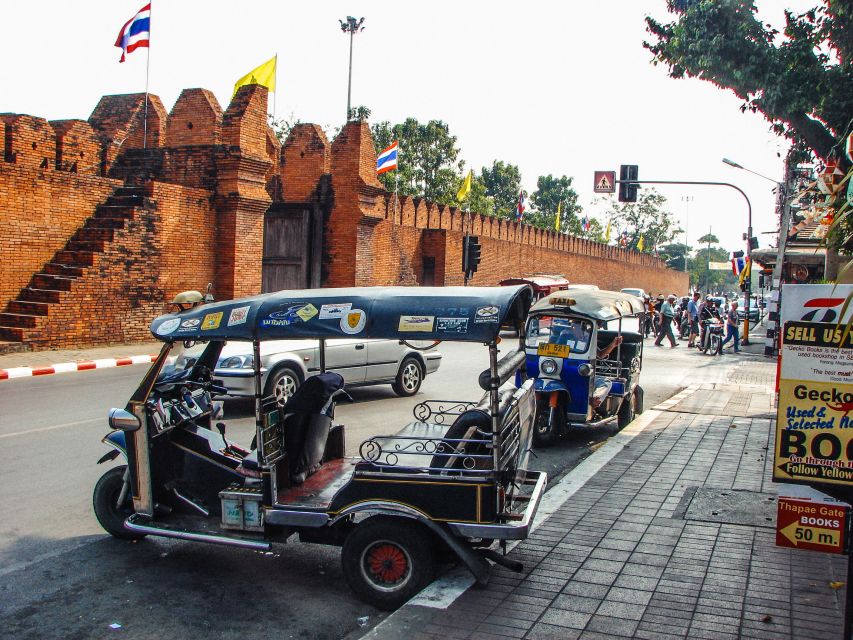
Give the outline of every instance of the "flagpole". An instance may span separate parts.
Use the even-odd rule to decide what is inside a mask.
[[[276,52],[274,65],[275,71],[275,77],[274,86],[276,87],[276,91],[273,92],[274,96],[273,115],[273,120],[275,120],[277,113],[276,107],[277,95],[277,88],[278,84],[277,79],[277,54]]]
[[[144,107],[143,140],[143,148],[147,150],[147,123],[148,107],[149,85],[150,54],[151,42],[150,18],[153,12],[153,1],[149,3],[149,43],[147,48],[146,46],[146,73]]]

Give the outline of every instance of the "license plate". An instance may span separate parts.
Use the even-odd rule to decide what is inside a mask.
[[[570,349],[568,345],[564,345],[548,343],[538,344],[537,355],[542,356],[565,358],[569,357]]]

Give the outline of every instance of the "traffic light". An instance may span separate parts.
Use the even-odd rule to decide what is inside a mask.
[[[479,244],[477,236],[465,236],[463,244],[463,272],[467,274],[472,274],[476,272],[481,258],[481,245]]]
[[[620,178],[618,198],[619,202],[636,202],[638,193],[638,185],[628,182],[638,180],[638,165],[620,165]]]
[[[744,251],[734,251],[736,252],[732,252],[732,257],[733,259],[742,258],[744,257]]]
[[[750,250],[754,250],[758,249],[759,245],[759,243],[757,237],[751,237],[749,242],[750,244]]]

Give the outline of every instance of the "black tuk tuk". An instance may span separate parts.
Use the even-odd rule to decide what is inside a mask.
[[[303,541],[342,546],[343,575],[359,597],[382,609],[397,607],[431,581],[441,556],[458,557],[481,584],[488,580],[489,560],[520,570],[493,546],[526,537],[547,480],[545,473],[527,471],[535,410],[533,383],[525,374],[524,323],[533,296],[528,286],[481,288],[363,288],[286,291],[205,305],[154,319],[150,330],[166,344],[124,409],[111,409],[105,443],[114,448],[99,463],[124,455],[128,464],[108,470],[95,487],[93,508],[105,531],[119,538],[162,536],[264,551],[296,534]],[[414,420],[394,435],[374,435],[361,444],[358,457],[345,457],[344,426],[333,422],[336,401],[347,396],[340,375],[324,372],[325,340],[353,336],[420,342],[448,340],[482,343],[488,348],[488,368],[480,376],[483,398],[457,401],[423,401],[414,408]],[[224,425],[215,423],[213,397],[225,390],[211,374],[226,340],[252,342],[255,389],[255,448],[227,441]],[[319,340],[320,374],[307,379],[283,407],[262,395],[260,345],[264,340],[299,338]],[[192,342],[207,344],[202,353],[183,370],[174,370],[169,358],[173,348]],[[499,359],[499,331],[507,325],[518,330],[519,342]]]

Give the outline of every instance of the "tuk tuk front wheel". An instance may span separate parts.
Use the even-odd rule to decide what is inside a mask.
[[[433,580],[436,569],[433,541],[425,530],[413,521],[401,518],[375,516],[358,525],[347,537],[342,548],[342,568],[347,583],[360,599],[382,610],[392,610],[398,608]]]
[[[559,434],[558,416],[560,408],[555,412],[555,419],[553,423],[549,425],[550,406],[545,405],[539,407],[537,411],[534,425],[532,441],[534,446],[539,447],[547,447],[554,444]]]
[[[110,534],[118,539],[135,540],[143,538],[144,534],[133,533],[124,528],[124,521],[134,513],[132,505],[131,493],[127,490],[123,504],[118,507],[117,502],[121,494],[124,483],[124,477],[127,467],[123,465],[109,470],[102,476],[96,484],[93,495],[93,506],[96,517],[100,525]]]

